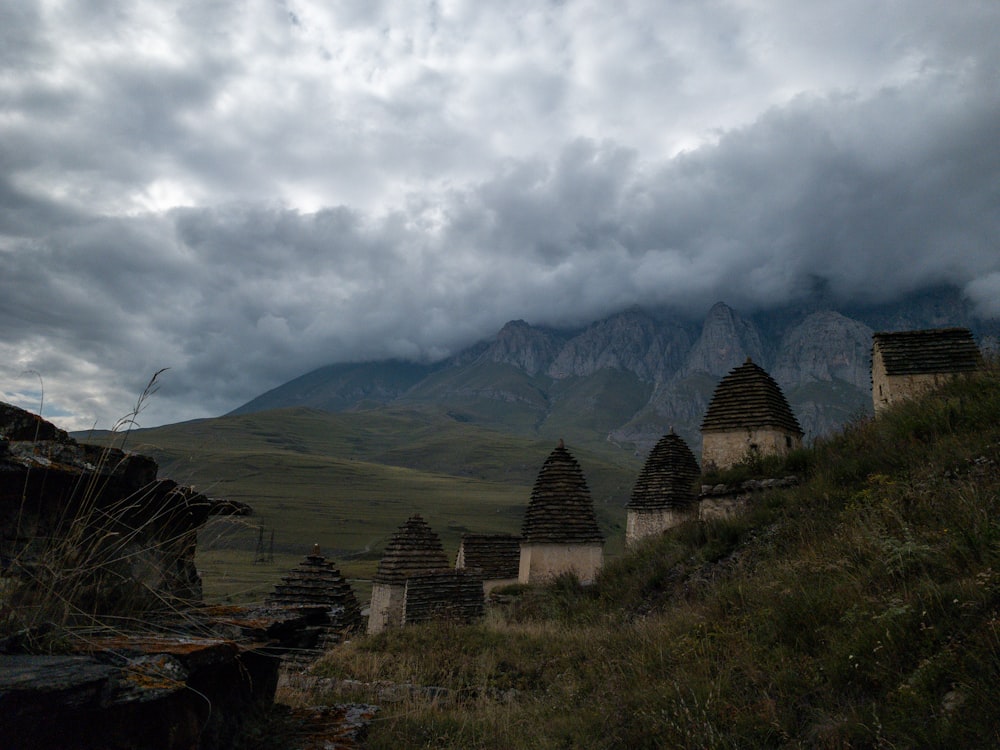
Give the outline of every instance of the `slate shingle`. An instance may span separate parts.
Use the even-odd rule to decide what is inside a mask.
[[[530,544],[548,543],[567,544],[582,544],[603,543],[604,538],[598,526],[591,495],[581,468],[575,459],[561,442],[544,462],[534,485],[522,528],[523,542]]]
[[[343,577],[333,561],[323,558],[317,544],[313,550],[298,567],[292,570],[275,586],[272,594],[267,599],[268,603],[288,607],[302,606],[309,607],[322,606],[331,611],[340,610],[339,621],[333,624],[341,628],[356,628],[361,626],[360,607],[350,583]]]
[[[785,430],[802,437],[803,433],[780,388],[767,372],[747,358],[746,362],[730,371],[720,382],[714,393],[701,427],[701,432],[752,429],[770,427]]]
[[[653,448],[634,486],[630,500],[626,507],[631,510],[655,510],[684,509],[697,501],[696,481],[700,476],[700,470],[694,455],[683,439],[672,431],[663,436]]]
[[[438,620],[448,620],[466,623],[472,622],[482,617],[485,610],[482,575],[464,570],[450,570],[417,574],[409,578],[406,583],[403,622],[409,624]]]
[[[968,372],[978,369],[981,364],[981,354],[968,328],[943,328],[896,332],[877,332],[873,334],[873,347],[881,352],[886,374],[890,376]]]
[[[325,651],[341,642],[345,634],[362,629],[363,621],[358,602],[350,583],[343,577],[333,561],[327,560],[320,554],[319,546],[315,545],[311,554],[297,567],[284,576],[267,600],[269,604],[290,608],[309,608],[322,607],[326,610],[328,622],[307,627],[300,635],[301,645],[283,656],[284,668],[293,670],[304,669]]]
[[[520,537],[510,534],[478,534],[466,533],[461,538],[461,555],[464,569],[473,569],[481,571],[485,579],[492,580],[517,578],[519,572],[520,550]]]
[[[419,514],[413,514],[397,531],[387,546],[373,579],[374,583],[402,584],[413,575],[450,568],[439,537],[422,518]]]

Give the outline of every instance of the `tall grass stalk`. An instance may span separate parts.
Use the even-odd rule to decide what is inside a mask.
[[[4,587],[0,620],[0,633],[29,632],[44,624],[48,644],[57,646],[65,640],[84,636],[94,627],[132,628],[141,625],[147,612],[182,611],[184,603],[165,595],[154,571],[163,558],[189,542],[189,531],[170,532],[169,524],[176,510],[169,501],[153,508],[150,501],[163,493],[155,479],[130,495],[110,502],[106,496],[111,483],[131,457],[109,443],[98,452],[91,468],[78,470],[75,484],[68,488],[48,535],[36,537],[22,547],[10,566],[15,575]],[[152,376],[130,412],[115,423],[113,430],[123,448],[138,416],[157,390],[162,369]],[[21,539],[32,472],[55,472],[57,468],[35,467],[29,463],[16,526],[17,539]],[[151,548],[149,537],[152,532],[160,532],[156,546]]]

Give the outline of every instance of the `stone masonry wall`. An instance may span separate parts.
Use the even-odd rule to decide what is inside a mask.
[[[873,406],[876,413],[881,411],[898,402],[918,397],[942,385],[955,377],[953,373],[914,374],[908,375],[886,376],[883,370],[877,370],[873,368]]]
[[[696,503],[692,508],[680,510],[673,509],[627,510],[626,535],[626,547],[632,546],[645,537],[658,535],[686,520],[696,516],[697,508]]]
[[[739,431],[705,432],[703,438],[702,464],[706,468],[724,469],[743,461],[755,445],[760,455],[782,455],[801,446],[801,438],[773,428],[766,427]]]
[[[563,573],[571,572],[576,574],[582,583],[590,583],[594,581],[603,561],[603,544],[586,544],[572,545],[550,544],[522,544],[518,582],[523,583],[535,583],[552,579]]]
[[[367,632],[373,634],[380,632],[388,627],[397,627],[402,624],[405,595],[405,584],[388,584],[375,582],[372,589],[370,609]]]

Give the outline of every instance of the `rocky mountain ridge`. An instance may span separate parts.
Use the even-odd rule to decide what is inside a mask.
[[[999,322],[978,320],[956,290],[940,290],[887,306],[841,311],[819,305],[746,316],[722,302],[714,304],[700,324],[672,313],[629,308],[575,331],[554,330],[517,320],[506,323],[492,340],[480,342],[437,365],[386,362],[328,366],[282,385],[232,412],[246,413],[279,406],[306,406],[335,411],[399,404],[439,407],[455,418],[507,430],[543,436],[573,435],[573,440],[612,441],[644,453],[672,426],[698,452],[700,422],[718,380],[749,357],[769,371],[784,391],[809,439],[829,432],[860,413],[870,412],[870,355],[872,331],[958,325],[971,327],[987,344],[995,338]]]

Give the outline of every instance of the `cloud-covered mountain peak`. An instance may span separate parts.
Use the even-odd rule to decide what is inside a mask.
[[[823,311],[811,314],[784,335],[772,374],[782,387],[813,381],[829,382],[835,379],[847,382],[862,390],[868,389],[870,382],[870,354],[873,330],[863,323],[833,311]]]
[[[757,363],[766,366],[763,347],[760,334],[755,325],[741,316],[734,310],[723,302],[718,302],[710,310],[703,325],[701,335],[692,348],[684,364],[681,374],[685,376],[700,373],[706,373],[715,377],[722,377],[732,369],[743,363],[748,355]]]
[[[505,324],[485,353],[486,358],[495,362],[510,364],[519,368],[533,376],[546,370],[558,353],[563,343],[563,337],[548,330],[532,326],[524,320],[512,320]]]
[[[548,374],[557,380],[572,376],[586,377],[601,369],[610,368],[631,372],[644,381],[651,382],[661,380],[677,368],[690,344],[690,339],[684,328],[677,324],[661,323],[639,308],[632,308],[594,323],[584,331],[568,341],[548,370]]]

